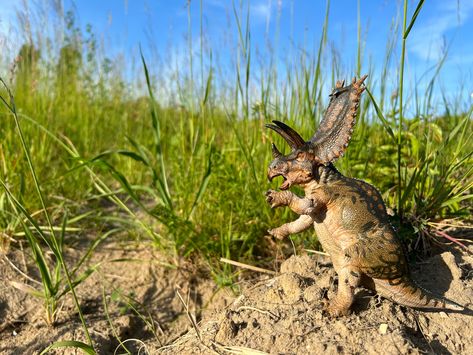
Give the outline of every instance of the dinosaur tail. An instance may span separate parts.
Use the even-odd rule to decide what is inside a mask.
[[[389,299],[401,305],[416,308],[431,309],[435,309],[439,310],[443,309],[448,310],[462,311],[466,308],[441,296],[435,295],[429,291],[419,286],[413,281],[406,277],[401,277],[401,278],[390,280],[374,279],[376,290],[380,295]]]

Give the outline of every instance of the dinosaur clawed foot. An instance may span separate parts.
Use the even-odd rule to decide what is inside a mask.
[[[268,231],[269,234],[274,237],[280,240],[281,240],[288,236],[288,233],[281,228],[279,226],[278,228],[270,229]]]
[[[281,206],[287,205],[287,203],[283,197],[281,196],[281,192],[280,192],[273,190],[268,190],[265,195],[266,195],[266,201],[270,204],[271,208],[275,208]]]
[[[342,316],[346,316],[350,314],[351,313],[349,307],[344,307],[342,306],[334,300],[330,301],[325,301],[324,304],[324,311],[323,311],[328,317],[335,318]]]

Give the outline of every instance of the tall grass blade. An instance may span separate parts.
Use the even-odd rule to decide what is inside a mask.
[[[377,116],[381,121],[384,127],[391,138],[392,138],[393,142],[397,141],[396,140],[394,133],[389,123],[384,116],[384,115],[377,103],[371,92],[368,88],[366,88],[366,92],[367,92],[373,105],[374,105]]]
[[[212,156],[213,154],[212,143],[211,141],[209,151],[207,155],[207,167],[200,183],[199,186],[198,190],[196,194],[189,213],[187,219],[192,215],[199,202],[201,201],[208,184],[212,171]]]
[[[423,5],[425,0],[419,0],[413,15],[407,28],[404,32],[403,37],[403,39],[406,39],[408,36],[412,28],[413,27]]]
[[[140,54],[143,67],[145,75],[146,81],[150,102],[152,123],[155,142],[155,152],[159,159],[161,171],[159,180],[161,193],[166,206],[171,210],[173,209],[173,206],[168,184],[165,165],[164,160],[162,149],[161,134],[160,122],[157,115],[156,104],[149,75],[147,64],[140,48]]]

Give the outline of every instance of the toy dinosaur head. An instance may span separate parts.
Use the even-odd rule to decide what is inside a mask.
[[[312,179],[316,167],[320,165],[327,165],[343,155],[351,138],[361,94],[364,90],[363,83],[367,76],[366,75],[358,80],[354,78],[350,86],[344,86],[344,81],[338,81],[335,88],[330,96],[330,102],[318,129],[310,140],[306,142],[294,129],[279,121],[274,122],[265,126],[275,131],[285,139],[293,150],[287,155],[283,155],[273,143],[272,150],[274,159],[271,163],[268,170],[268,177],[270,181],[277,176],[281,176],[285,179],[279,189],[286,190],[291,186],[305,184]]]

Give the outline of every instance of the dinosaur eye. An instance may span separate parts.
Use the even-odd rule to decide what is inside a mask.
[[[279,168],[280,168],[284,167],[285,163],[281,161],[280,161],[275,165]]]

